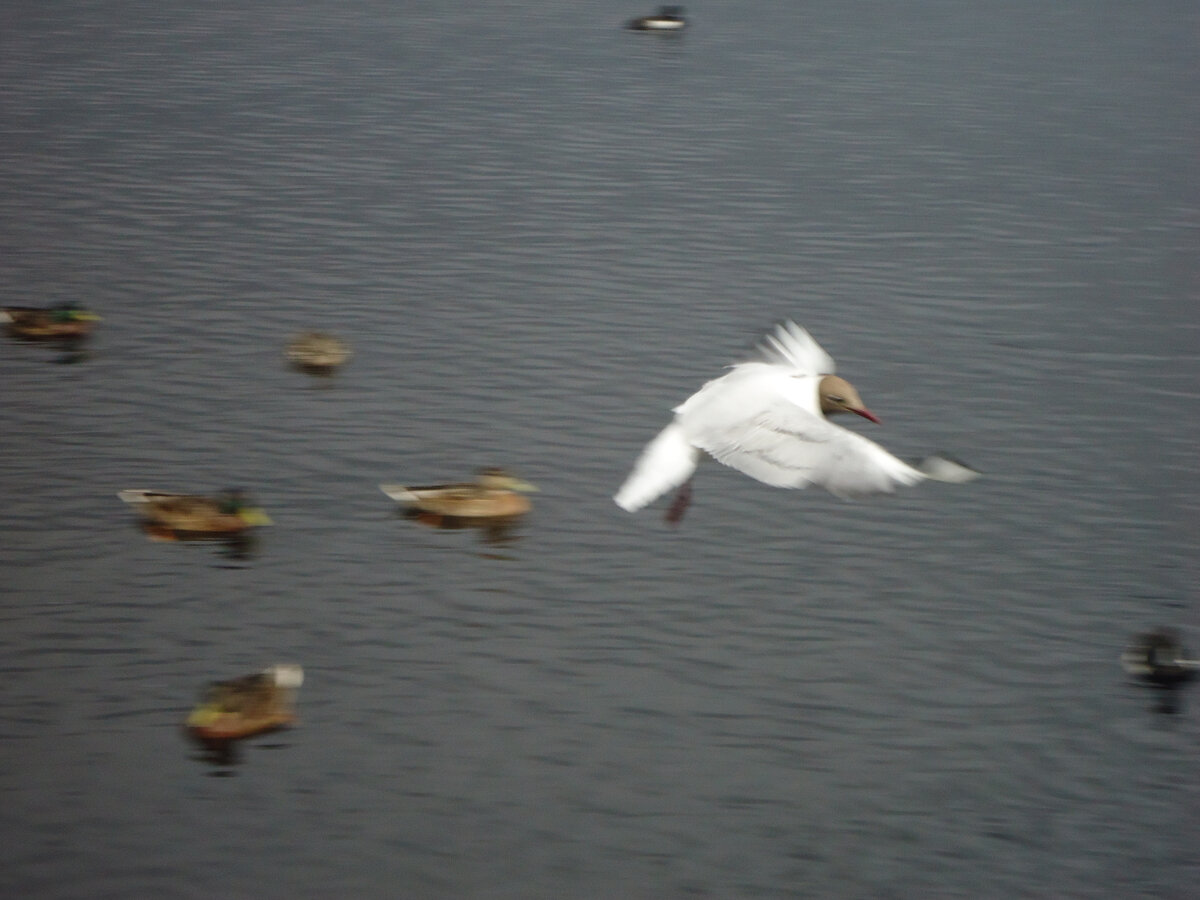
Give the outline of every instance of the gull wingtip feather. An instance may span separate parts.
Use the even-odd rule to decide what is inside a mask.
[[[616,504],[628,512],[634,512],[650,503],[663,494],[687,481],[691,476],[699,460],[699,450],[693,446],[681,426],[676,422],[671,422],[646,446],[631,472],[614,497]]]
[[[914,467],[922,475],[930,480],[948,483],[966,483],[982,477],[979,471],[952,457],[939,453],[927,457],[919,461]]]
[[[638,504],[634,502],[626,496],[620,490],[613,498],[614,503],[624,511],[632,513],[641,508],[642,504]]]
[[[808,331],[790,319],[785,319],[776,326],[773,332],[765,335],[758,346],[760,354],[767,362],[783,365],[810,374],[834,374],[836,367],[835,362]]]

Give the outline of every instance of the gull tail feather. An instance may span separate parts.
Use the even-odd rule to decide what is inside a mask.
[[[680,426],[673,422],[661,431],[645,448],[627,479],[614,497],[616,504],[626,511],[634,512],[650,503],[664,493],[686,482],[692,476],[700,457],[700,451],[689,442]]]

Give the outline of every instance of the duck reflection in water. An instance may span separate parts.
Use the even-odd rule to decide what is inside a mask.
[[[519,539],[518,526],[524,515],[518,515],[501,518],[465,518],[408,508],[397,511],[397,515],[405,519],[417,522],[426,527],[445,531],[474,529],[479,532],[480,541],[488,545],[501,545],[514,542]]]
[[[216,545],[223,557],[237,561],[246,561],[258,557],[260,544],[258,537],[253,532],[247,531],[224,534],[212,534],[179,532],[157,523],[146,521],[139,521],[136,527],[151,540],[161,542],[202,543]]]
[[[205,741],[189,739],[196,751],[191,758],[211,768],[208,774],[213,777],[234,777],[236,768],[245,761],[244,747],[245,741],[238,739]],[[288,746],[286,741],[257,742],[253,745],[256,749],[271,750],[282,749]]]
[[[1177,713],[1180,708],[1179,689],[1195,678],[1200,668],[1200,659],[1189,658],[1178,631],[1170,628],[1161,628],[1135,636],[1120,658],[1122,667],[1132,677],[1158,691],[1158,711],[1166,713]]]
[[[243,762],[239,743],[235,741],[197,742],[196,743],[197,751],[193,758],[210,766],[215,770],[211,774],[216,777],[227,777],[233,774],[232,769]]]

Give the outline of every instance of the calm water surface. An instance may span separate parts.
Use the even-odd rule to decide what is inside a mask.
[[[0,281],[4,304],[84,301],[105,318],[82,360],[6,339],[0,349],[1,655],[0,894],[17,897],[349,897],[486,898],[1195,896],[1200,879],[1200,695],[1165,715],[1115,661],[1132,631],[1169,623],[1200,647],[1196,594],[1200,396],[1196,48],[1200,18],[1192,4],[926,2],[698,5],[683,39],[623,33],[618,24],[648,7],[513,0],[488,4],[119,2],[9,5],[0,34]],[[771,489],[715,464],[704,469],[683,527],[664,526],[660,507],[627,516],[609,498],[670,409],[786,315],[810,327],[886,424],[851,423],[902,456],[947,449],[987,473],[969,487],[933,485],[873,503]],[[201,684],[282,660],[304,665],[300,728],[247,743],[235,765],[213,766],[178,731]],[[400,519],[378,482],[451,480],[489,463],[507,466],[540,485],[533,512],[503,544]],[[276,524],[241,558],[217,545],[149,542],[114,495],[119,489],[212,490],[251,487]],[[308,327],[340,332],[357,354],[336,378],[315,381],[282,365],[286,337]]]

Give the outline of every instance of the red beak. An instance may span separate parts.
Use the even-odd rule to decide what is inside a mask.
[[[852,409],[851,411],[871,421],[876,424],[882,424],[878,417],[869,410],[865,408],[858,408],[856,409]]]

